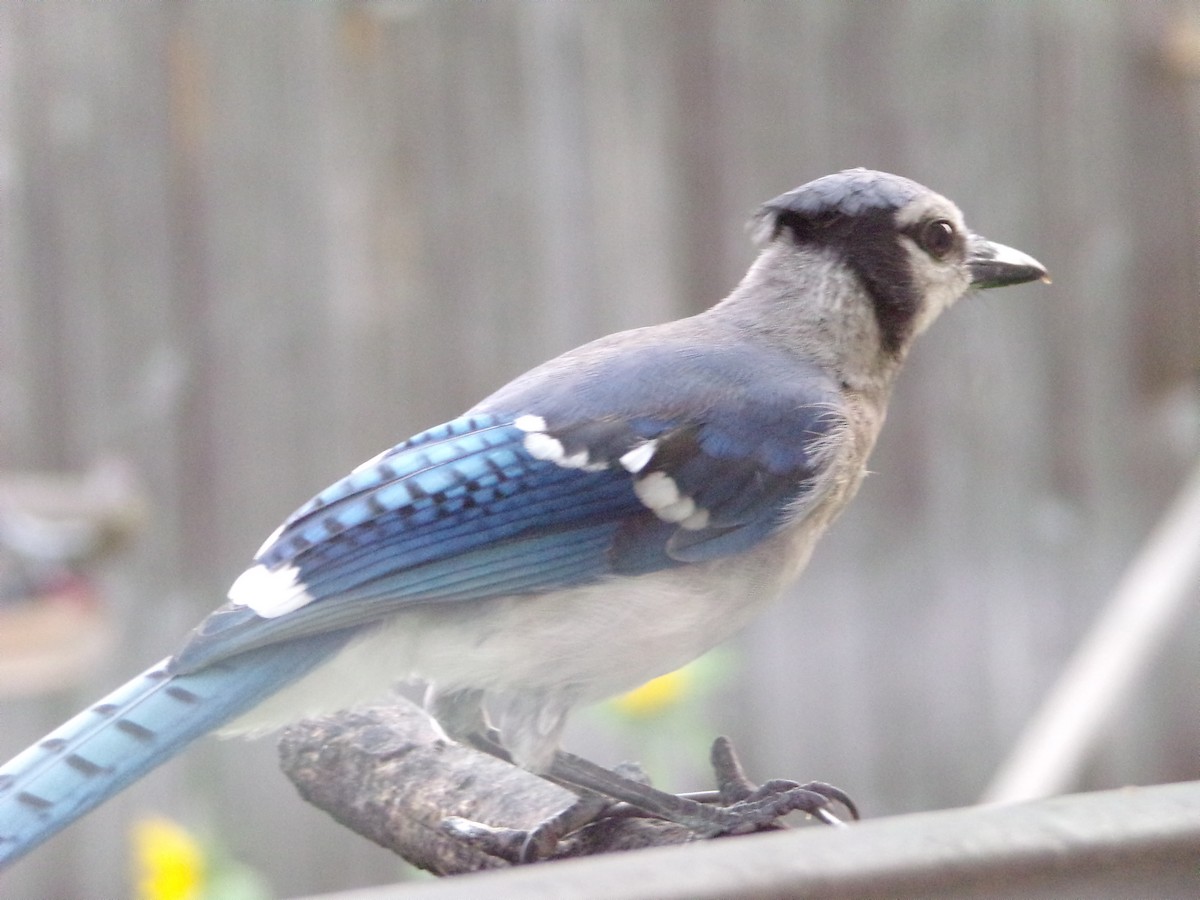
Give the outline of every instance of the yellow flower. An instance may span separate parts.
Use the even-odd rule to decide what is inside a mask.
[[[634,718],[646,718],[657,715],[679,702],[685,695],[693,679],[685,667],[660,676],[614,699],[611,704],[620,712]]]
[[[133,837],[138,895],[141,900],[199,900],[203,886],[205,862],[203,851],[194,837],[180,825],[166,818],[158,817],[143,819],[135,823]]]

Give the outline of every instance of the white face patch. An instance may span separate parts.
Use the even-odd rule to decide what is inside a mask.
[[[948,308],[967,292],[970,286],[969,272],[965,265],[954,262],[936,262],[909,237],[901,235],[900,241],[908,256],[908,265],[918,291],[922,298],[922,304],[913,322],[913,336],[920,335]]]
[[[900,234],[899,239],[908,257],[908,267],[923,302],[913,322],[913,336],[920,335],[946,309],[964,294],[969,286],[969,273],[958,257],[939,261],[933,259],[907,234]],[[931,193],[910,203],[896,213],[895,222],[898,229],[905,229],[923,222],[940,218],[949,221],[957,233],[965,237],[969,234],[960,211],[954,203],[939,195]]]
[[[228,598],[234,604],[248,607],[263,618],[274,618],[295,610],[311,602],[312,598],[298,578],[298,568],[291,566],[273,571],[262,565],[255,565],[241,574],[229,589]]]
[[[940,217],[949,219],[959,233],[965,234],[966,230],[962,213],[954,203],[942,196],[929,192],[928,194],[912,201],[896,212],[895,221],[898,228],[902,229],[928,218]]]

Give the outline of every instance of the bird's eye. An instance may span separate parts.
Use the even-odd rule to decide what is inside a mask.
[[[922,228],[920,234],[920,244],[927,253],[936,259],[943,259],[955,247],[956,237],[956,231],[954,225],[946,219],[938,219],[926,223]]]

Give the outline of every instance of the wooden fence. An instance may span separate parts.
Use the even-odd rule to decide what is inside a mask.
[[[0,757],[19,749],[76,707],[164,654],[212,606],[278,520],[316,490],[383,447],[457,412],[521,369],[604,332],[688,314],[722,297],[752,257],[742,225],[757,203],[808,179],[855,164],[901,172],[954,197],[979,232],[1032,253],[1049,266],[1056,282],[972,298],[936,326],[911,358],[861,497],[825,541],[793,597],[735,642],[730,677],[695,700],[689,728],[734,735],[757,776],[819,778],[845,786],[870,816],[971,803],[1062,664],[1200,447],[1200,81],[1195,3],[735,2],[503,2],[366,1],[331,4],[0,4],[0,466],[75,470],[112,454],[132,463],[151,497],[152,522],[105,583],[123,641],[86,691],[0,705]],[[301,803],[276,771],[270,744],[201,744],[14,869],[4,896],[126,896],[129,820],[152,809],[214,834],[284,896],[395,880],[398,865]],[[1200,622],[1182,628],[1081,787],[1200,777],[1195,651]],[[609,762],[650,751],[590,718],[569,737],[571,747]],[[703,761],[704,745],[687,740],[673,755]]]

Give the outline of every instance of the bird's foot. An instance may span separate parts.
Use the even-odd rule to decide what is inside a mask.
[[[534,862],[550,858],[565,838],[602,819],[631,814],[631,808],[607,797],[586,791],[574,803],[527,830],[490,826],[459,817],[447,817],[441,825],[447,833],[470,844],[486,854],[509,862],[514,865]],[[649,780],[643,770],[635,763],[623,763],[614,768],[614,774],[631,781],[649,785]]]
[[[647,788],[638,799],[629,793],[617,794],[621,786],[614,785],[609,794],[618,797],[643,812],[683,825],[699,837],[705,838],[787,828],[781,819],[792,812],[802,812],[828,825],[843,827],[847,823],[833,811],[834,804],[842,804],[854,820],[859,817],[856,806],[845,792],[825,782],[802,783],[777,778],[758,786],[748,779],[730,740],[719,736],[712,746],[711,759],[718,786],[716,791],[674,795]],[[591,767],[590,763],[574,757],[567,764]]]
[[[846,823],[832,809],[840,803],[854,820],[859,816],[853,801],[841,790],[823,782],[802,783],[777,779],[757,786],[748,779],[729,740],[722,737],[713,742],[712,762],[718,785],[717,791],[677,795],[654,789],[640,769],[626,764],[612,771],[565,752],[558,753],[548,776],[582,794],[576,803],[528,830],[495,828],[459,819],[446,820],[447,832],[466,839],[483,852],[519,865],[565,854],[559,843],[601,820],[624,818],[658,818],[684,827],[696,837],[707,838],[789,827],[779,820],[792,812],[803,812],[828,825],[843,827]]]
[[[857,807],[846,793],[832,785],[816,781],[805,783],[775,779],[758,786],[749,780],[729,739],[722,736],[715,739],[711,752],[711,763],[717,779],[718,789],[715,795],[685,795],[702,802],[716,802],[729,814],[733,827],[720,833],[742,833],[748,831],[787,827],[777,819],[791,812],[802,811],[826,824],[840,827],[847,824],[830,809],[834,803],[842,805],[856,821],[859,817]]]

